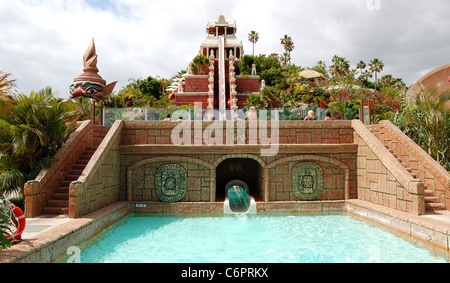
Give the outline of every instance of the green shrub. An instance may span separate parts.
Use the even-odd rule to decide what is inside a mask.
[[[5,249],[11,246],[11,242],[7,239],[5,235],[10,235],[8,236],[12,237],[11,225],[12,225],[11,221],[8,215],[9,211],[9,210],[6,203],[1,197],[0,199],[0,250]]]

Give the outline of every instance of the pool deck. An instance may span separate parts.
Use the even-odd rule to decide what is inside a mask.
[[[68,247],[75,246],[91,238],[132,212],[132,207],[129,202],[118,202],[96,212],[77,219],[72,219],[65,216],[53,216],[45,215],[27,220],[27,225],[22,237],[22,241],[5,250],[0,251],[0,263],[31,262],[45,263],[54,261],[58,256],[66,254]],[[358,200],[350,200],[345,202],[346,206],[346,212],[354,215],[359,216],[420,240],[440,249],[445,255],[450,249],[450,211],[429,212],[425,215],[421,216],[412,215]],[[446,260],[450,262],[450,252]]]

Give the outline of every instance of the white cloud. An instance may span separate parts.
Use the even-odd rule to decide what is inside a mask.
[[[109,82],[119,80],[116,91],[128,83],[128,78],[144,78],[154,76],[169,78],[185,67],[198,52],[199,46],[205,37],[206,22],[214,20],[221,14],[238,23],[238,38],[243,42],[246,53],[251,53],[252,47],[246,36],[252,29],[259,32],[260,40],[255,47],[256,54],[283,53],[280,38],[286,34],[292,37],[296,47],[292,54],[293,64],[312,67],[319,59],[329,63],[333,55],[345,56],[354,65],[360,60],[368,61],[377,57],[385,62],[385,72],[402,78],[410,85],[425,72],[449,63],[448,47],[450,43],[446,30],[450,22],[447,14],[450,4],[447,0],[421,1],[381,0],[381,11],[367,10],[367,0],[299,0],[245,0],[241,1],[193,0],[73,0],[67,1],[1,0],[0,7],[0,68],[12,73],[18,81],[19,91],[26,93],[49,86],[60,92],[60,97],[68,97],[68,88],[74,78],[82,73],[82,57],[91,40],[95,38],[99,60],[100,75]]]

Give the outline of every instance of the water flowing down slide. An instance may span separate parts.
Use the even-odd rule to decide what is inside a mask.
[[[253,197],[249,193],[248,186],[244,182],[237,180],[227,183],[225,195],[226,195],[224,205],[224,214],[234,214],[245,213],[243,214],[252,213],[257,213],[256,203]]]

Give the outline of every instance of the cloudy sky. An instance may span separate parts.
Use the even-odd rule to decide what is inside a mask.
[[[243,43],[246,54],[251,54],[252,46],[246,37],[250,31],[255,29],[261,37],[255,48],[255,54],[284,53],[280,40],[286,33],[294,40],[295,48],[291,56],[294,64],[312,68],[320,59],[330,65],[333,55],[344,56],[354,66],[361,60],[368,62],[374,58],[381,59],[385,65],[382,75],[389,74],[401,78],[409,85],[430,71],[450,62],[450,16],[450,1],[446,0],[268,0],[229,0],[225,1],[209,0],[0,0],[0,70],[8,72],[17,80],[18,92],[27,93],[49,86],[59,93],[59,97],[67,98],[69,87],[75,77],[82,73],[82,58],[93,37],[97,48],[99,73],[108,83],[118,81],[116,92],[128,83],[129,79],[156,77],[170,78],[186,67],[198,53],[200,44],[206,37],[206,22],[215,20],[220,14],[237,23],[238,37]]]

